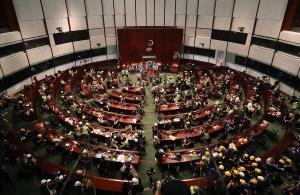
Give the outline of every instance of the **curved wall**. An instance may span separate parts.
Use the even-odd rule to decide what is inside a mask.
[[[18,20],[20,31],[0,34],[0,77],[3,77],[2,84],[6,86],[14,85],[10,77],[15,78],[20,76],[25,79],[25,74],[19,72],[30,68],[32,74],[60,65],[64,63],[53,64],[56,60],[63,61],[64,55],[68,63],[76,60],[81,64],[84,58],[90,61],[96,56],[101,56],[105,55],[104,59],[117,59],[118,53],[117,28],[140,26],[173,26],[184,29],[182,58],[191,59],[226,65],[242,70],[246,69],[249,74],[256,75],[260,74],[257,67],[251,68],[248,63],[244,66],[235,66],[237,56],[256,61],[261,65],[277,69],[299,79],[300,55],[300,34],[281,30],[288,0],[160,0],[25,0],[12,0]],[[65,40],[59,40],[68,43],[59,44],[55,42],[54,35],[59,33],[58,29],[62,31],[61,36],[72,32],[88,34],[88,38],[81,40],[73,39],[69,42]],[[282,90],[290,95],[299,94],[291,84],[282,78]],[[18,72],[17,77],[11,76]],[[281,76],[276,79],[285,77]]]

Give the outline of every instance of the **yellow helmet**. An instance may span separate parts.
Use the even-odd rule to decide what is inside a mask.
[[[285,163],[283,159],[281,159],[278,161],[282,164],[284,164]]]
[[[257,167],[258,166],[257,163],[254,162],[250,165],[253,167]]]
[[[244,156],[244,158],[248,158],[250,156],[246,153],[242,156]]]
[[[223,154],[221,153],[219,153],[218,156],[219,158],[223,158]]]
[[[239,173],[239,171],[235,169],[233,171],[234,175],[238,175]]]
[[[255,157],[254,156],[250,156],[250,160],[255,160]]]
[[[222,144],[220,147],[220,150],[226,150],[226,149]]]
[[[241,179],[239,180],[242,185],[245,185],[246,183],[247,182],[243,179]]]
[[[261,169],[257,168],[255,168],[255,173],[260,174],[262,172]]]
[[[231,175],[230,171],[225,171],[225,176],[226,176],[230,177]]]
[[[253,178],[249,181],[253,184],[257,184],[257,180],[254,178]]]
[[[286,159],[286,161],[290,164],[292,164],[292,160],[290,159]]]

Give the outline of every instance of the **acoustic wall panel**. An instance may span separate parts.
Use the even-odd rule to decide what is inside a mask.
[[[186,28],[185,31],[185,36],[195,36],[195,30],[197,29],[193,28]]]
[[[71,17],[69,18],[70,22],[70,26],[72,31],[81,30],[87,29],[87,24],[86,17]]]
[[[104,37],[104,29],[91,29],[93,30],[89,30],[89,33],[90,37],[100,37],[98,36],[103,37]]]
[[[252,45],[251,47],[250,45],[249,58],[250,58],[254,59],[258,61],[262,62],[266,64],[271,64],[274,53],[274,50],[266,48],[260,47],[261,46]]]
[[[212,28],[213,20],[214,16],[208,16],[202,15],[198,15],[197,26],[199,28]]]
[[[19,21],[28,20],[34,20],[43,19],[42,7],[41,6],[40,0],[13,0],[13,2],[16,14]]]
[[[65,5],[65,0],[42,0],[42,4],[46,19],[47,18],[61,18],[68,17],[67,12],[66,3]]]
[[[132,15],[126,15],[126,26],[136,26],[136,16],[131,14]]]
[[[226,41],[213,40],[212,38],[211,43],[211,47],[210,45],[211,49],[214,49],[219,50],[226,51],[227,43]]]
[[[259,0],[235,0],[235,6],[233,15],[234,17],[249,18],[255,18],[258,7]]]
[[[63,44],[52,46],[53,56],[58,56],[65,55],[71,53],[73,53],[74,52],[73,47],[73,43],[66,43],[64,44]]]
[[[254,34],[259,35],[265,36],[268,37],[276,38],[280,35],[279,34],[281,27],[282,21],[269,20],[261,19],[257,19],[256,25],[255,29]]]
[[[194,46],[195,40],[195,36],[186,36],[185,39],[184,45],[190,46]]]
[[[106,46],[106,42],[104,37],[97,36],[99,37],[91,37],[91,40],[90,38],[92,48],[97,48],[104,47]]]
[[[147,15],[154,15],[154,0],[146,0],[147,2],[147,7],[146,5],[147,9]],[[146,17],[148,18],[148,16]],[[146,20],[148,21],[148,19]]]
[[[114,13],[114,9],[113,0],[102,0],[103,5],[103,9],[104,15],[113,15]]]
[[[187,2],[186,1],[188,0],[176,0],[176,14],[186,14],[186,4]]]
[[[106,40],[107,46],[116,45],[116,37],[107,37]]]
[[[29,21],[20,21],[19,24],[22,35],[24,39],[40,36],[47,35],[45,28],[44,21],[42,20],[33,20]]]
[[[211,38],[211,34],[212,30],[210,29],[197,29],[196,34],[196,36],[203,37],[210,39]]]
[[[279,69],[284,71],[287,72],[292,75],[297,76],[300,66],[300,58],[297,58],[293,56],[280,52],[276,52],[274,58],[273,62],[273,66],[278,68]]]
[[[195,47],[204,48],[208,48],[210,47],[211,31],[210,29],[197,29],[195,43]]]
[[[103,56],[98,56],[92,57],[92,61],[94,62],[103,61],[107,60],[107,55],[101,55]]]
[[[145,15],[146,13],[146,0],[139,0],[137,1],[136,2],[136,14],[139,15]]]
[[[209,56],[208,61],[209,63],[216,64],[216,58],[210,58]]]
[[[165,15],[165,26],[174,26],[175,19],[175,15],[173,13],[172,15],[168,14],[169,15]]]
[[[155,0],[155,15],[163,15],[164,13],[165,5],[164,4],[164,0]]]
[[[225,30],[230,30],[231,19],[233,18],[229,17],[215,17],[214,23],[214,27],[213,27],[214,29]]]
[[[290,96],[294,95],[294,88],[291,87],[281,82],[279,84],[279,89],[285,93]]]
[[[155,14],[155,26],[164,26],[164,15],[159,15]]]
[[[118,59],[117,55],[115,54],[109,54],[111,55],[107,55],[108,60],[117,59]]]
[[[281,30],[279,39],[281,40],[288,41],[288,42],[300,44],[300,34],[299,32],[287,31],[282,31]]]
[[[261,0],[260,3],[257,18],[261,19],[274,20],[282,20],[284,17],[285,12],[288,1],[289,0]]]
[[[67,18],[61,18],[59,19],[46,19],[46,23],[49,34],[50,37],[50,34],[54,33],[58,33],[57,27],[61,27],[63,32],[68,32],[69,30],[69,26]]]
[[[130,14],[131,15],[135,14],[135,0],[125,0],[125,4],[126,14]]]
[[[187,54],[186,53],[182,54],[182,55],[184,59],[188,59],[193,60],[194,59],[194,55],[192,54]]]
[[[114,16],[112,15],[105,15],[104,17],[104,21],[105,27],[114,27],[115,26],[114,21]]]
[[[237,65],[232,63],[226,63],[229,67],[230,68],[241,72],[246,71],[246,67],[244,66]]]
[[[11,87],[7,89],[7,93],[10,97],[11,96],[15,94],[24,88],[24,85],[28,85],[32,84],[32,82],[31,78],[28,78]]]
[[[0,45],[5,44],[12,42],[20,41],[22,39],[21,36],[20,32],[18,31],[11,31],[13,32],[0,33]]]
[[[147,26],[154,26],[154,15],[147,15]]]
[[[216,0],[215,15],[215,16],[224,17],[231,17],[232,15],[233,8],[234,2],[234,0]]]
[[[69,17],[73,17],[86,16],[84,0],[67,0],[67,4],[68,12]]]
[[[106,28],[105,31],[106,36],[115,36],[116,32],[115,34],[115,28]]]
[[[116,28],[117,27],[124,27],[125,25],[125,15],[115,15]]]
[[[199,61],[206,62],[210,61],[209,60],[207,56],[195,55],[194,56],[194,60]]]
[[[102,16],[92,15],[94,16],[87,16],[88,24],[89,29],[99,28],[103,28],[103,20]]]
[[[215,0],[199,0],[198,5],[198,15],[205,16],[214,16],[214,10],[215,4]]]
[[[125,13],[125,5],[124,0],[114,0],[114,6],[115,14],[118,15],[124,15]]]
[[[186,27],[196,27],[197,16],[195,15],[187,15],[186,23]]]
[[[176,26],[179,27],[184,27],[185,25],[185,15],[176,15]]]
[[[255,19],[253,18],[254,19],[248,18],[233,18],[232,24],[231,31],[240,32],[240,29],[243,28],[243,32],[246,33],[252,33],[254,24],[255,23]]]
[[[247,68],[246,71],[246,73],[256,78],[259,77],[261,78],[264,74],[261,73],[253,69],[249,68]]]
[[[197,15],[198,0],[188,0],[187,3],[187,12],[185,12],[189,15]]]
[[[28,50],[27,51],[28,58],[31,65],[35,64],[39,62],[48,60],[48,59],[52,58],[51,50],[49,46],[42,46],[44,47],[40,47]]]
[[[173,14],[174,16],[175,12],[175,0],[165,0],[165,14],[167,15],[171,14],[169,15]]]
[[[146,15],[136,15],[137,22],[137,26],[146,26]]]
[[[228,42],[227,52],[229,52],[237,54],[241,56],[246,56],[248,55],[249,45],[245,45],[234,43]]]
[[[83,66],[92,62],[91,59],[92,58],[86,58],[82,59],[76,60],[76,66]]]
[[[101,0],[85,0],[86,7],[87,13],[87,15],[102,15],[102,5]]]
[[[74,46],[75,53],[77,51],[87,50],[90,49],[90,41],[88,40],[81,40],[83,41],[79,41],[73,42]]]
[[[24,52],[20,52],[20,53],[15,54],[2,58],[0,58],[0,62],[4,75],[8,75],[18,70],[22,69],[26,67],[28,67],[28,61],[25,53]]]
[[[202,48],[209,48],[210,46],[210,38],[208,37],[196,36],[195,41],[195,47]]]
[[[300,98],[300,91],[295,91],[295,94],[294,95],[298,98]]]

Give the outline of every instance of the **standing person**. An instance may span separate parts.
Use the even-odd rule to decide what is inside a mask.
[[[149,178],[150,184],[150,186],[153,186],[154,182],[153,177],[155,173],[155,169],[152,167],[150,167],[146,172]]]

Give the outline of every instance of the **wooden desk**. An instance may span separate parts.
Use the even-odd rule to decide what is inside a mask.
[[[111,109],[115,109],[126,113],[132,115],[137,115],[139,111],[143,110],[135,104],[131,104],[127,103],[119,102],[114,101],[105,99],[100,97],[96,97],[98,98],[94,98],[94,101],[99,104],[103,106],[109,104],[109,108]]]
[[[140,152],[136,151],[123,150],[119,150],[105,147],[102,147],[90,144],[86,145],[84,142],[76,140],[76,141],[67,137],[61,133],[55,131],[50,129],[48,129],[44,138],[45,138],[51,142],[54,142],[59,141],[59,146],[66,149],[66,148],[75,153],[80,154],[85,147],[85,145],[89,146],[87,147],[93,149],[88,151],[91,153],[91,158],[98,158],[103,155],[105,160],[113,163],[117,163],[121,164],[125,161],[129,161],[134,165],[138,165],[140,162]],[[43,127],[43,122],[37,120],[34,124],[35,130],[39,133],[44,134]],[[66,146],[69,145],[68,147]]]
[[[122,92],[130,94],[139,95],[145,95],[145,93],[146,93],[144,88],[140,86],[127,86],[123,88],[122,91]]]
[[[109,93],[109,97],[116,100],[120,101],[123,96],[124,101],[128,103],[131,103],[138,104],[142,103],[144,98],[142,96],[136,95],[125,93],[120,92],[116,91],[113,91]]]

